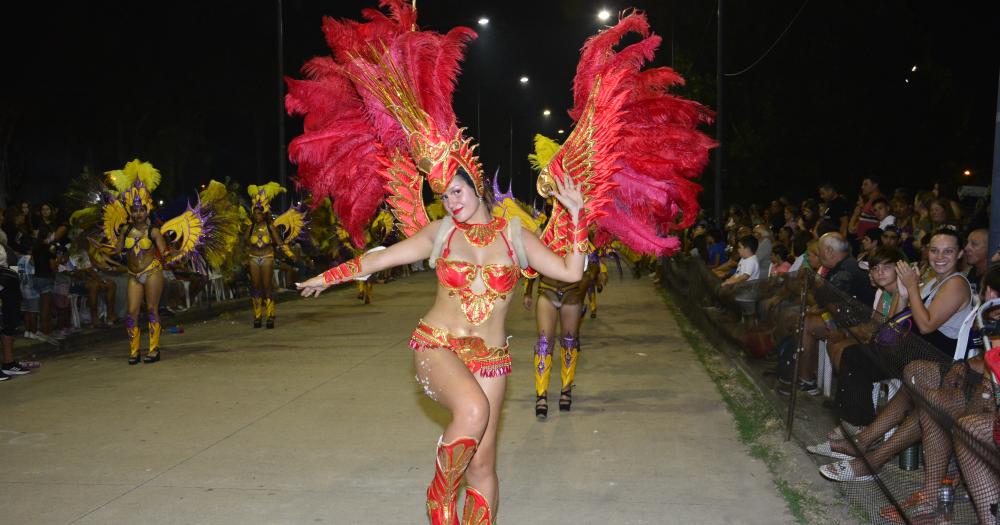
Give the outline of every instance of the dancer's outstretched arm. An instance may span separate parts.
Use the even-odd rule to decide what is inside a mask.
[[[567,178],[565,182],[555,179],[556,189],[551,195],[557,199],[566,209],[573,219],[573,223],[577,228],[571,241],[571,252],[564,257],[558,255],[545,246],[535,234],[525,230],[522,236],[526,253],[530,266],[542,275],[565,282],[576,282],[582,279],[586,257],[586,250],[588,241],[586,229],[578,226],[584,203],[583,195],[571,178]]]
[[[434,236],[441,225],[441,221],[434,221],[423,228],[414,235],[385,249],[367,253],[331,269],[304,282],[296,283],[296,287],[300,290],[303,297],[316,296],[330,286],[361,276],[369,275],[389,268],[421,261],[429,257],[432,249]]]

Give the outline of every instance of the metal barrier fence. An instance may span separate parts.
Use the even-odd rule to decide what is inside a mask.
[[[729,353],[759,387],[767,400],[785,417],[787,439],[794,437],[801,445],[821,445],[839,432],[846,440],[830,442],[833,449],[855,459],[847,469],[837,458],[813,455],[818,465],[826,465],[827,474],[853,480],[837,482],[845,497],[869,523],[977,523],[977,507],[983,523],[996,523],[993,515],[1000,492],[1000,453],[993,440],[993,423],[997,413],[993,382],[963,360],[983,347],[974,329],[958,344],[963,348],[946,354],[923,339],[905,319],[889,319],[837,289],[810,270],[725,287],[700,259],[680,257],[660,262],[659,281],[677,299],[678,306],[720,351]],[[833,327],[830,338],[810,346],[808,333],[822,332],[820,325]],[[798,388],[796,377],[816,377],[816,388],[808,393]]]

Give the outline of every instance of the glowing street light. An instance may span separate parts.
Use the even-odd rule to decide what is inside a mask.
[[[562,129],[560,129],[556,132],[561,135],[562,134],[564,134],[564,130]]]
[[[521,84],[527,84],[529,80],[530,79],[526,76],[521,76],[519,80]]]
[[[545,109],[543,112],[543,115],[547,117],[551,115],[551,111],[549,109]]]
[[[963,175],[968,177],[969,176],[973,175],[972,174],[971,170],[966,169],[965,171],[964,169]]]
[[[161,204],[161,207],[164,203],[164,201],[163,200],[159,200],[158,202],[160,206]]]
[[[601,9],[597,15],[598,19],[603,22],[609,20],[611,16],[611,15],[610,11],[606,9]]]
[[[478,20],[478,24],[481,26],[487,26],[490,22],[489,18],[485,17],[480,17]]]
[[[911,72],[916,72],[918,69],[919,68],[915,65],[911,67]]]

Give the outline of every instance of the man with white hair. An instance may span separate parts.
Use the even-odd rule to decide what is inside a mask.
[[[761,278],[765,278],[769,275],[769,271],[771,262],[771,256],[773,247],[772,232],[765,224],[758,224],[753,229],[753,236],[758,240],[758,246],[756,254]]]
[[[807,314],[803,336],[803,352],[799,359],[798,388],[812,395],[819,394],[815,377],[818,361],[818,344],[820,340],[841,337],[840,333],[829,326],[828,322],[837,322],[834,310],[846,305],[848,296],[864,306],[872,304],[874,297],[874,290],[871,285],[869,275],[859,268],[857,260],[850,254],[850,244],[839,232],[830,232],[819,238],[819,257],[821,265],[827,270],[824,279],[816,283],[815,296],[818,304],[823,308],[823,312]],[[790,395],[791,385],[786,383],[779,388],[778,392],[784,395]]]

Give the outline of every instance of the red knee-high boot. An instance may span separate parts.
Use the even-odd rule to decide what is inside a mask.
[[[427,510],[432,525],[458,525],[457,506],[457,496],[465,472],[475,453],[478,443],[476,439],[469,437],[461,437],[445,444],[438,441],[435,475],[427,491]]]
[[[485,497],[472,487],[466,487],[466,497],[461,525],[493,525],[494,523],[491,510]]]

